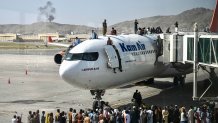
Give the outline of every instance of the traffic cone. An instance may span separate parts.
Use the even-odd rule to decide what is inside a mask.
[[[8,83],[8,84],[12,83],[10,82],[10,78],[9,76]]]

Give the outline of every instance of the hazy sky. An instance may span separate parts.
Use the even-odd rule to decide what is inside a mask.
[[[124,21],[159,15],[172,15],[180,13],[185,10],[198,7],[202,7],[212,9],[215,7],[216,0],[49,0],[52,2],[52,6],[56,10],[54,15],[55,17],[54,22],[68,24],[72,24],[94,26],[100,26],[103,20],[107,18],[108,25],[109,25]],[[0,24],[30,24],[39,21],[39,7],[45,6],[48,0],[0,0],[1,4],[0,5],[0,14],[1,16],[0,20]],[[41,15],[41,20],[45,20]]]

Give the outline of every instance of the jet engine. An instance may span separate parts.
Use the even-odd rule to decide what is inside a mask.
[[[61,51],[54,56],[54,60],[56,64],[61,64],[62,62],[63,56],[65,55],[65,51]]]

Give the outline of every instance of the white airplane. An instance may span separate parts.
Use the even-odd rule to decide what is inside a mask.
[[[187,67],[183,64],[178,64],[184,68],[186,68],[181,70],[181,67],[179,69],[170,63],[166,64],[163,63],[162,59],[161,49],[158,48],[161,40],[156,33],[156,35],[147,35],[143,36],[135,34],[131,34],[129,35],[122,35],[116,36],[110,35],[96,39],[87,40],[74,47],[71,46],[66,50],[64,56],[63,53],[56,54],[54,59],[56,63],[60,65],[59,73],[62,79],[72,85],[85,89],[91,90],[91,94],[95,96],[96,101],[94,101],[94,105],[99,104],[95,102],[100,102],[101,97],[104,93],[106,89],[118,87],[141,81],[146,79],[150,82],[154,82],[154,77],[174,77],[174,83],[176,84],[179,82],[183,84],[185,79],[185,75],[192,72],[192,65]],[[113,45],[107,45],[108,38],[112,39]],[[60,45],[57,43],[49,43],[55,45]],[[60,46],[66,46],[66,44]]]
[[[53,43],[50,42],[49,44],[63,46],[68,48],[65,52],[61,52],[58,54],[56,54],[54,59],[56,63],[60,65],[59,73],[63,80],[74,86],[90,90],[91,94],[95,96],[95,100],[92,107],[100,107],[101,98],[104,94],[106,89],[118,87],[126,85],[148,79],[148,81],[152,83],[154,81],[154,77],[174,77],[174,83],[176,84],[180,83],[184,85],[186,73],[187,74],[192,72],[192,64],[172,63],[164,63],[163,58],[161,46],[161,40],[157,34],[152,34],[143,36],[135,34],[131,34],[129,35],[122,35],[116,36],[110,35],[96,39],[87,40],[81,43],[74,47],[65,44]],[[218,15],[218,2],[214,11],[213,18],[211,22],[211,28],[210,28],[212,32],[218,32],[218,23],[217,19]],[[112,41],[112,45],[106,45],[109,37]]]

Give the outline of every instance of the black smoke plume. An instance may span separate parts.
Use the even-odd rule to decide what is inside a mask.
[[[42,18],[46,18],[47,21],[51,22],[55,19],[55,15],[56,9],[51,5],[53,5],[51,1],[48,1],[45,6],[41,7],[39,7],[39,11],[40,13],[39,14],[39,18],[37,19],[42,20]]]

